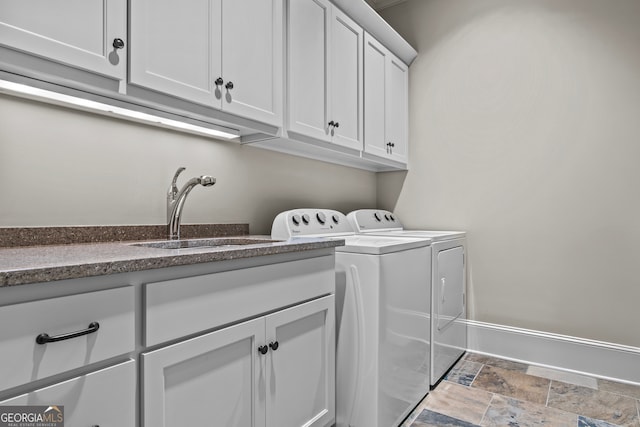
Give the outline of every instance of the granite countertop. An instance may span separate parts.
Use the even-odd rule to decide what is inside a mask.
[[[321,238],[297,238],[287,241],[273,241],[267,236],[242,235],[233,237],[208,237],[202,240],[223,239],[224,246],[200,247],[177,249],[169,249],[139,246],[140,241],[125,241],[75,244],[57,244],[34,246],[18,246],[0,247],[0,287],[113,274],[201,263],[221,261],[336,247],[344,244],[344,240],[333,240]]]

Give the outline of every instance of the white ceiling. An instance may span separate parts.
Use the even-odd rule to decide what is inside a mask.
[[[407,1],[405,0],[366,0],[369,5],[373,8],[378,11],[391,6]]]

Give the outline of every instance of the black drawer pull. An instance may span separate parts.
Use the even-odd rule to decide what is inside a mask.
[[[61,341],[90,334],[98,331],[99,327],[100,326],[98,322],[93,322],[89,324],[87,329],[59,335],[53,337],[46,333],[39,334],[36,338],[36,343],[41,345],[48,343]]]

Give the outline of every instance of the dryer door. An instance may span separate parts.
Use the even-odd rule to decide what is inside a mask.
[[[459,317],[464,313],[464,248],[461,246],[445,250],[438,253],[438,277],[437,282],[433,284],[435,293],[435,299],[437,311],[435,314],[437,318],[437,327],[438,331],[444,330],[448,325]]]

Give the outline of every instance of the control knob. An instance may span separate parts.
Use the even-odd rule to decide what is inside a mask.
[[[305,225],[308,225],[310,221],[310,218],[308,214],[303,214],[302,216],[302,220]]]
[[[336,224],[340,223],[339,222],[339,218],[336,214],[332,215],[332,221]]]
[[[326,216],[325,214],[321,212],[317,212],[316,215],[316,219],[317,219],[319,223],[324,225],[326,221]]]
[[[293,224],[297,226],[300,225],[300,216],[296,214],[294,214],[291,219],[292,219]]]
[[[382,220],[380,214],[377,212],[374,213],[374,219],[375,217],[376,221],[380,222]]]

